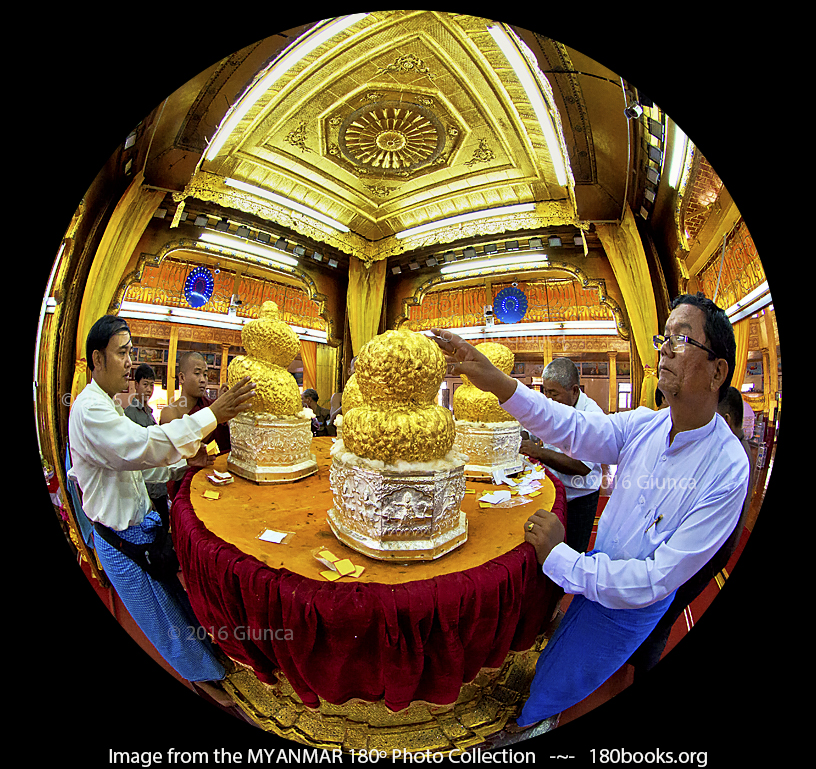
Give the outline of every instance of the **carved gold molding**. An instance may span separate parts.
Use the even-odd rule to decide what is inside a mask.
[[[537,202],[533,211],[491,217],[487,210],[483,219],[457,223],[432,231],[401,239],[393,238],[386,239],[384,249],[388,249],[387,257],[429,246],[485,235],[495,235],[510,231],[541,229],[550,227],[569,225],[585,230],[589,230],[589,224],[580,221],[568,200]],[[378,252],[376,259],[384,258]]]
[[[677,204],[675,210],[675,225],[680,246],[686,253],[690,250],[684,224],[684,219],[688,204],[688,197],[686,193],[690,190],[692,177],[699,167],[699,157],[695,147],[689,139],[684,160],[684,164],[677,192]]]
[[[173,193],[173,200],[177,203],[183,203],[190,197],[254,215],[268,221],[276,223],[313,240],[323,243],[347,254],[358,255],[366,253],[368,241],[352,232],[342,233],[317,220],[262,198],[226,185],[223,177],[209,172],[198,170],[181,193]]]
[[[579,220],[570,201],[564,200],[537,202],[534,211],[490,217],[488,211],[483,219],[458,223],[403,239],[391,236],[377,242],[370,241],[352,232],[342,233],[316,220],[259,197],[226,185],[222,177],[205,171],[197,171],[182,193],[173,193],[174,202],[182,203],[189,197],[245,212],[286,227],[307,237],[360,259],[367,264],[421,248],[478,236],[499,234],[510,231],[528,230],[567,225],[571,225],[581,229],[589,229],[589,225]]]
[[[266,261],[250,254],[238,253],[228,248],[190,239],[185,238],[170,242],[162,246],[157,254],[141,253],[133,270],[124,277],[115,293],[108,310],[110,314],[118,313],[127,290],[133,283],[140,283],[146,266],[151,265],[157,266],[172,253],[180,252],[216,256],[223,260],[245,265],[250,265],[268,270],[272,269]],[[319,292],[313,279],[306,273],[294,267],[282,265],[274,268],[275,272],[284,273],[302,283],[309,299],[318,304],[318,315],[325,321],[327,330],[327,344],[333,347],[338,347],[342,341],[335,336],[335,320],[327,313],[327,297]]]
[[[630,332],[621,307],[615,300],[608,295],[605,280],[589,278],[580,268],[566,262],[549,260],[545,270],[565,272],[574,276],[581,284],[582,288],[598,290],[599,302],[609,308],[615,320],[618,336],[623,340],[629,341],[630,337]],[[420,285],[416,290],[413,295],[402,300],[402,314],[396,319],[393,328],[398,329],[409,320],[409,308],[413,306],[419,306],[428,293],[453,281],[441,275],[437,275]],[[542,266],[534,265],[513,268],[513,276],[522,275],[526,272],[542,272]],[[488,270],[470,272],[467,276],[477,276],[481,274],[491,274]],[[456,279],[460,279],[463,275],[457,275]]]

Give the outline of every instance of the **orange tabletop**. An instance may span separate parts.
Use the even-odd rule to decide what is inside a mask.
[[[313,438],[312,449],[319,467],[316,474],[292,483],[261,485],[234,475],[234,483],[218,487],[208,480],[206,471],[197,472],[190,483],[190,500],[198,518],[213,534],[273,568],[284,568],[308,578],[323,580],[319,573],[327,568],[313,557],[315,548],[325,548],[340,559],[348,558],[356,565],[364,566],[365,570],[359,578],[343,577],[343,581],[377,582],[391,584],[426,579],[479,566],[512,549],[524,541],[524,522],[538,509],[552,510],[557,489],[549,477],[541,479],[540,494],[534,497],[513,496],[510,500],[495,506],[482,507],[478,499],[497,488],[491,484],[468,480],[461,508],[468,518],[468,540],[450,553],[432,561],[395,562],[372,559],[342,544],[334,535],[327,520],[327,512],[333,504],[329,482],[331,437]],[[284,544],[276,544],[258,540],[258,535],[266,529],[293,533]],[[227,454],[216,458],[214,469],[226,472]],[[210,500],[203,496],[206,491],[218,491],[220,499]]]
[[[171,512],[173,537],[191,605],[199,622],[229,657],[251,668],[262,683],[275,684],[282,672],[302,703],[313,709],[322,701],[339,705],[351,700],[380,701],[395,712],[418,700],[443,705],[457,701],[462,687],[484,669],[501,667],[510,651],[529,650],[554,609],[562,591],[540,569],[533,546],[524,541],[524,522],[539,508],[551,509],[564,523],[566,508],[564,485],[548,475],[537,498],[514,498],[500,506],[481,508],[477,498],[497,487],[469,481],[462,505],[469,522],[468,540],[455,550],[433,561],[404,563],[371,559],[339,543],[326,520],[333,501],[329,485],[331,438],[316,438],[311,445],[320,469],[315,475],[287,484],[260,485],[237,477],[229,486],[214,486],[207,478],[208,470],[187,473],[174,497]],[[328,580],[319,573],[326,569],[312,554],[320,547],[365,569],[360,576]],[[274,544],[257,539],[265,529],[292,532],[286,543]],[[227,456],[217,458],[214,468],[224,472]],[[218,491],[218,500],[205,499],[205,491]]]

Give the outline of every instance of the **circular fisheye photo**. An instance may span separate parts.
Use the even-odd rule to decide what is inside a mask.
[[[241,37],[241,46],[190,51],[199,67],[137,114],[122,97],[110,125],[128,124],[87,172],[52,242],[45,285],[38,284],[33,397],[40,468],[50,499],[36,508],[67,566],[53,601],[72,623],[69,675],[87,712],[115,714],[117,724],[94,737],[93,759],[113,764],[289,763],[530,763],[568,742],[578,763],[672,761],[705,767],[709,754],[674,715],[654,727],[674,742],[574,742],[575,729],[630,735],[657,708],[677,715],[683,703],[709,699],[742,659],[746,596],[737,589],[774,469],[782,403],[780,329],[755,221],[721,138],[709,141],[676,87],[661,98],[658,75],[594,58],[593,42],[535,18],[517,22],[436,10],[378,10],[305,21]]]

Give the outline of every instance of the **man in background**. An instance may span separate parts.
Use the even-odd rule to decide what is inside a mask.
[[[331,415],[330,410],[320,406],[318,402],[319,398],[317,391],[310,388],[303,391],[301,398],[303,407],[311,409],[315,415],[316,425],[313,419],[313,435],[318,436],[324,436],[328,435],[328,422]]]
[[[155,380],[155,371],[146,363],[141,363],[134,374],[135,388],[135,393],[129,404],[124,410],[125,415],[134,422],[144,427],[158,424],[148,403],[154,392]],[[160,516],[164,525],[167,526],[169,511],[166,482],[170,479],[170,469],[166,467],[148,468],[142,473],[153,507]]]
[[[181,392],[179,397],[170,403],[161,411],[159,425],[165,425],[186,415],[192,415],[205,408],[211,406],[213,402],[206,395],[208,380],[207,374],[208,368],[206,361],[201,353],[194,351],[183,353],[179,360],[178,379]],[[205,446],[215,439],[220,453],[227,453],[231,448],[228,424],[218,424],[214,431],[207,435],[201,443]],[[172,479],[167,482],[167,492],[171,502],[178,490],[179,480]]]
[[[583,462],[549,444],[541,445],[531,440],[522,440],[521,452],[540,461],[555,473],[565,487],[567,504],[566,544],[578,552],[585,552],[589,544],[598,506],[602,472],[601,463]],[[574,362],[567,358],[556,358],[547,365],[542,374],[542,392],[550,399],[584,412],[603,412],[600,406],[580,389],[578,370]]]

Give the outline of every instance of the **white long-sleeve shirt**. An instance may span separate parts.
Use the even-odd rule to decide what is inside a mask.
[[[75,477],[83,495],[83,509],[89,519],[119,531],[141,522],[151,505],[142,473],[145,469],[171,465],[196,456],[203,438],[216,427],[216,419],[210,407],[162,425],[140,426],[125,416],[122,409],[93,379],[77,397],[72,406],[69,419],[69,435],[72,464],[71,476]]]
[[[567,453],[566,455],[583,462],[589,469],[589,473],[583,476],[572,473],[560,472],[550,468],[551,472],[562,481],[565,488],[567,501],[592,493],[600,488],[602,477],[602,470],[601,463],[588,461],[584,462],[582,457]],[[581,411],[604,413],[600,406],[591,398],[581,391],[574,408]],[[545,443],[542,447],[558,450],[557,446]]]
[[[593,556],[580,553],[561,542],[548,554],[542,570],[569,594],[580,594],[609,608],[638,608],[661,600],[695,574],[714,554],[736,526],[748,486],[749,463],[743,448],[719,414],[701,428],[677,433],[671,445],[668,438],[672,425],[670,408],[656,411],[643,407],[632,411],[610,414],[581,411],[550,400],[520,384],[513,395],[501,406],[528,430],[582,460],[618,465],[614,488],[600,518]]]

